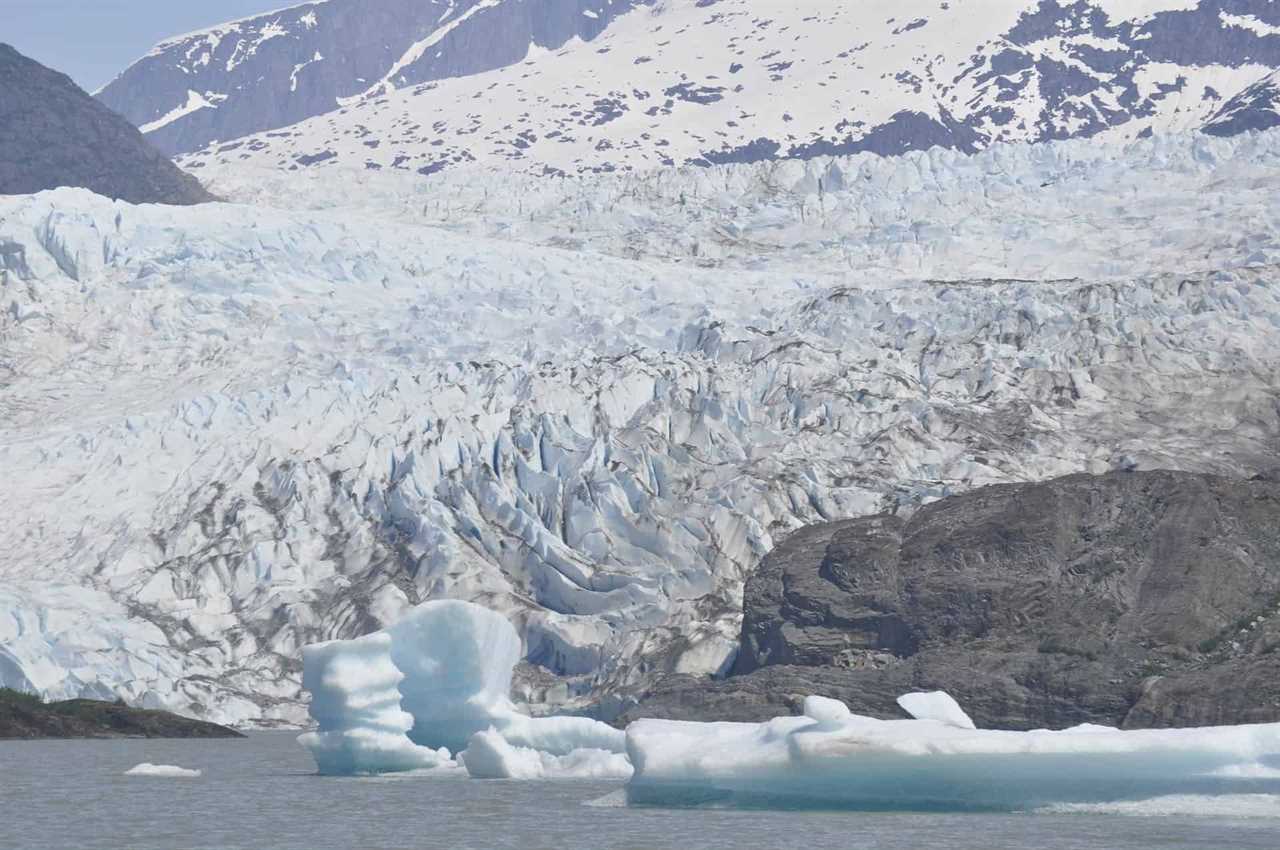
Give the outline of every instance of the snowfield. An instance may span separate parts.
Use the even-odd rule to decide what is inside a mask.
[[[861,0],[841,3],[818,0],[675,0],[570,4],[565,0],[470,0],[448,7],[432,27],[426,2],[396,15],[405,23],[379,40],[398,45],[416,25],[431,33],[387,67],[397,49],[372,62],[361,41],[332,43],[323,28],[347,17],[350,0],[333,0],[313,7],[322,29],[303,27],[298,9],[172,43],[130,68],[101,95],[108,106],[155,131],[152,139],[198,172],[211,163],[326,171],[336,166],[425,174],[475,163],[535,174],[643,170],[654,166],[739,162],[869,152],[892,154],[938,146],[973,152],[994,143],[1089,138],[1116,142],[1213,125],[1225,135],[1273,126],[1275,89],[1260,82],[1280,66],[1280,12],[1270,0],[950,0]],[[528,16],[560,22],[567,5],[595,5],[601,17],[579,33],[562,24],[555,38],[524,37]],[[226,75],[218,59],[254,50],[264,32],[276,33],[259,59]],[[351,80],[351,68],[376,67],[376,75]],[[191,86],[207,92],[197,103]],[[289,67],[303,76],[286,80]]]
[[[59,698],[100,694],[237,724],[303,723],[301,646],[375,632],[427,598],[476,600],[513,621],[523,642],[514,695],[535,711],[591,709],[608,716],[665,671],[717,672],[733,659],[745,575],[778,538],[807,523],[916,504],[983,484],[1136,466],[1250,475],[1277,462],[1280,301],[1277,296],[1280,133],[1232,137],[1160,136],[1121,147],[1089,142],[999,146],[971,157],[947,151],[546,179],[472,167],[419,178],[334,167],[321,174],[206,167],[214,191],[236,202],[188,208],[134,207],[70,189],[0,200],[0,684]]]

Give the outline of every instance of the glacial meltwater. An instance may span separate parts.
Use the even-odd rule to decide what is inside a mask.
[[[293,732],[254,733],[246,740],[102,740],[0,741],[0,850],[412,850],[417,847],[456,850],[678,850],[766,848],[840,848],[844,850],[1130,850],[1280,848],[1280,797],[1169,798],[1104,807],[1082,806],[1012,814],[803,812],[627,808],[621,802],[621,783],[592,781],[478,781],[461,774],[341,778],[320,777]],[[125,774],[143,763],[200,771],[200,775]]]

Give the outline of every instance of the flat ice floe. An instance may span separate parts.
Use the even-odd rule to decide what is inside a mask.
[[[198,778],[202,776],[202,771],[198,769],[189,769],[173,765],[163,765],[144,762],[137,765],[125,772],[124,776],[137,776],[161,778]]]
[[[1120,803],[1176,795],[1206,796],[1280,793],[1280,779],[1266,766],[1280,755],[1280,724],[1189,729],[1124,731],[1098,726],[1024,732],[964,729],[958,718],[881,720],[854,715],[839,701],[809,696],[802,716],[777,718],[764,723],[697,723],[641,719],[627,727],[627,750],[636,772],[627,790],[631,804],[899,810],[1025,810],[1056,804]],[[936,709],[941,700],[934,694],[931,699],[903,699],[908,704],[919,702]]]

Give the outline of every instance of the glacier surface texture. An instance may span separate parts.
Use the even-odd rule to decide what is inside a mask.
[[[511,697],[535,714],[590,712],[607,720],[667,673],[714,674],[731,666],[740,630],[743,580],[778,539],[811,523],[915,506],[982,485],[1137,466],[1247,476],[1280,463],[1280,304],[1273,271],[1280,258],[1280,133],[1157,136],[1122,146],[1093,141],[999,145],[973,156],[946,150],[545,179],[477,168],[422,176],[351,170],[280,172],[210,166],[203,172],[224,202],[183,209],[121,204],[74,189],[0,199],[0,684],[58,697],[103,696],[234,724],[304,724],[302,646],[377,633],[429,599],[475,600],[503,615],[521,638]],[[370,646],[386,695],[401,670]],[[387,735],[409,735],[390,707],[383,718]]]

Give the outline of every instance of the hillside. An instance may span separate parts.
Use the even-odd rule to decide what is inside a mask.
[[[131,708],[122,703],[80,699],[57,702],[45,702],[37,697],[0,687],[0,739],[149,737],[154,738],[235,738],[244,736],[229,728],[160,711]]]
[[[64,75],[40,65],[5,44],[0,44],[0,195],[21,195],[59,187],[83,187],[105,196],[135,203],[194,204],[212,199],[195,178],[183,172],[147,142],[135,127],[94,100]]]

